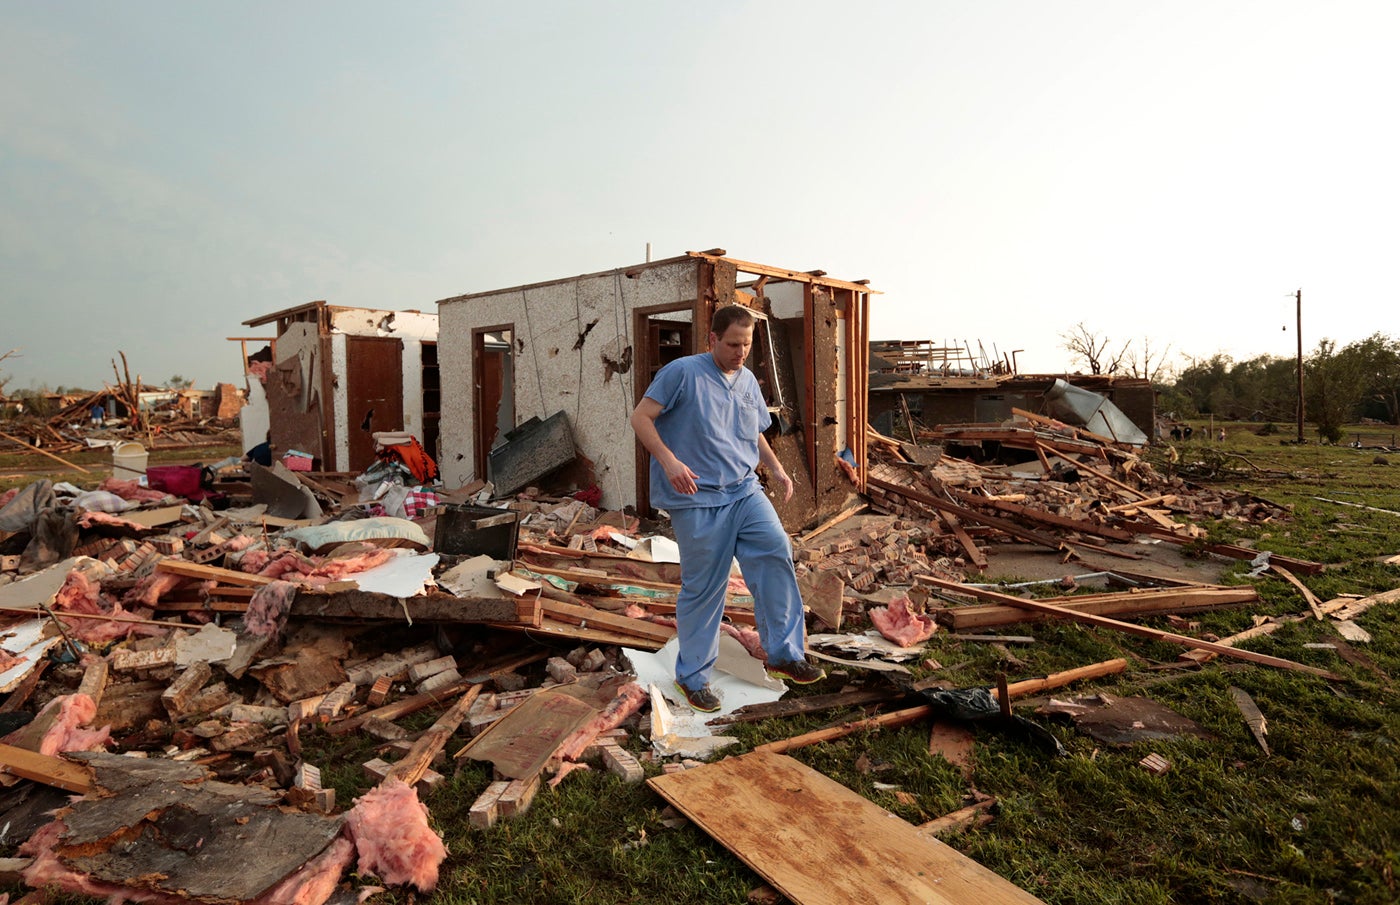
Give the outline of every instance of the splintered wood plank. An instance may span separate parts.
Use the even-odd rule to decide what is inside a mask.
[[[51,785],[66,791],[85,794],[91,786],[91,774],[86,768],[63,759],[8,745],[0,744],[0,767],[5,772],[24,778]]]
[[[798,905],[846,905],[850,903],[942,905],[1025,905],[1042,901],[946,845],[922,835],[917,828],[820,773],[785,755],[759,751],[674,774],[664,774],[648,780],[653,789]]]
[[[468,756],[474,760],[492,762],[500,775],[513,779],[528,779],[539,774],[563,742],[577,730],[598,715],[598,709],[573,696],[557,692],[543,691],[532,696],[485,730],[454,756]]]

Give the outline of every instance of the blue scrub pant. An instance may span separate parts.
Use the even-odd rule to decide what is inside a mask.
[[[676,612],[679,647],[675,678],[686,688],[697,689],[707,684],[718,656],[719,635],[731,564],[737,557],[745,580],[755,599],[756,626],[770,663],[785,663],[804,659],[804,614],[793,566],[789,539],[770,501],[760,491],[723,506],[673,509],[669,513],[680,552],[682,587],[678,595]]]

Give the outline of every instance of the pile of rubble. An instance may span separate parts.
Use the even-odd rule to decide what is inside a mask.
[[[110,479],[93,492],[40,483],[0,499],[0,611],[9,617],[0,672],[0,721],[11,720],[0,750],[8,844],[27,838],[23,880],[92,895],[150,896],[156,901],[326,901],[354,858],[361,874],[431,890],[445,854],[418,796],[440,786],[452,761],[490,762],[494,778],[470,812],[479,829],[525,812],[541,787],[594,763],[628,782],[642,781],[665,703],[636,681],[627,651],[657,652],[672,641],[679,568],[672,544],[625,512],[599,510],[588,493],[553,496],[534,490],[496,501],[485,483],[442,492],[410,519],[374,513],[375,494],[344,476],[292,471],[279,464],[226,468],[201,502]],[[873,624],[901,646],[940,623],[953,630],[1048,617],[1016,599],[977,600],[965,577],[984,569],[1000,540],[1040,544],[1067,560],[1094,551],[1132,558],[1122,547],[1144,535],[1243,558],[1255,552],[1203,542],[1199,529],[1174,517],[1206,514],[1264,522],[1287,514],[1264,500],[1196,488],[1157,473],[1131,450],[1058,424],[999,425],[994,442],[967,429],[939,437],[940,449],[872,435],[867,497],[794,541],[797,570],[815,630]],[[1169,583],[1148,594],[1058,598],[1049,615],[1116,622],[1105,614],[1178,612],[1250,601],[1253,591]],[[308,732],[372,737],[379,747],[360,768],[376,788],[345,809],[307,758]],[[751,597],[737,574],[731,582],[726,631],[750,653],[758,651]],[[1008,467],[955,458],[951,451],[973,442],[1032,449],[1034,461]],[[236,878],[211,864],[252,864],[237,848],[274,838],[279,856]],[[873,690],[854,687],[823,704],[838,708],[864,695],[895,703],[918,688]],[[411,733],[398,721],[427,709],[441,713],[429,729]],[[51,818],[60,790],[83,795]],[[675,757],[661,767],[664,776],[697,764]],[[1273,558],[1305,574],[1317,564]],[[822,655],[860,672],[865,664]],[[1209,641],[1189,645],[1222,655]]]

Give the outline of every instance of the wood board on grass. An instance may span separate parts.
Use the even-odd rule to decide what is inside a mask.
[[[648,781],[654,790],[732,852],[797,905],[847,905],[851,903],[943,905],[1031,905],[1042,901],[946,845],[920,835],[916,827],[829,778],[786,755],[757,751],[687,771],[654,777]]]

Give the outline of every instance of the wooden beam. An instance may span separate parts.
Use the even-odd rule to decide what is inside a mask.
[[[1343,677],[1329,671],[1284,659],[1235,648],[1220,644],[1087,613],[1082,613],[1060,606],[984,591],[994,595],[990,598],[1012,606],[1057,616],[1086,624],[1115,629],[1128,634],[1214,652],[1226,656],[1283,669],[1303,672],[1331,680],[1339,680]],[[918,581],[948,590],[967,591],[963,585],[932,576],[920,575]]]
[[[6,433],[0,432],[0,437],[11,441],[20,445],[33,452],[37,452],[66,466],[84,474],[90,474],[89,470],[40,448],[32,445],[21,439]]]
[[[91,786],[91,777],[87,769],[64,759],[43,754],[10,745],[0,744],[0,767],[11,774],[79,794],[86,794]]]

